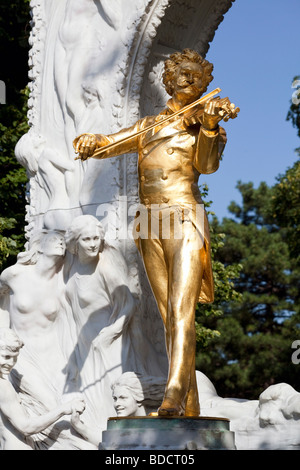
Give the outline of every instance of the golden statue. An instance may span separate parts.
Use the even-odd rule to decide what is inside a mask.
[[[235,117],[239,111],[228,99],[212,98],[220,89],[202,97],[212,79],[213,65],[192,50],[186,49],[171,55],[165,63],[163,82],[167,92],[171,97],[166,108],[158,116],[144,117],[131,127],[111,135],[91,134],[82,134],[74,140],[74,147],[79,159],[96,158],[107,158],[138,151],[139,194],[140,202],[148,217],[147,234],[142,230],[138,213],[136,220],[137,246],[142,257],[147,275],[164,324],[169,367],[169,372],[163,401],[157,412],[159,416],[199,416],[200,410],[195,371],[195,350],[196,346],[195,323],[195,310],[197,302],[208,303],[214,300],[214,290],[210,251],[209,227],[198,185],[199,174],[210,174],[216,171],[226,142],[226,133],[219,125],[220,121]],[[172,221],[168,236],[164,234],[163,226],[165,217]],[[160,229],[153,236],[150,227],[156,217]],[[181,230],[179,237],[175,229],[179,225]]]

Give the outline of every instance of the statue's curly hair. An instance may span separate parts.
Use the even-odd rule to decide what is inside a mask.
[[[202,86],[201,91],[201,95],[205,92],[210,82],[212,81],[213,77],[212,73],[213,69],[213,64],[209,62],[205,59],[199,54],[195,51],[187,48],[181,52],[177,52],[170,55],[169,59],[165,60],[165,67],[163,75],[163,83],[168,94],[172,96],[174,89],[174,77],[176,68],[184,62],[187,61],[200,64],[202,68],[203,72]]]

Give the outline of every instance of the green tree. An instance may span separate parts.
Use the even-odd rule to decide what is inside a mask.
[[[227,270],[231,267],[235,268],[232,278],[236,290],[241,297],[237,297],[235,291],[231,291],[232,299],[224,299],[220,304],[224,315],[204,317],[203,327],[214,332],[219,330],[219,335],[211,335],[212,341],[208,342],[199,352],[196,364],[212,380],[221,396],[232,396],[246,398],[257,398],[260,392],[273,383],[286,382],[300,390],[299,366],[292,363],[292,344],[300,335],[300,254],[299,250],[300,194],[300,159],[283,174],[278,176],[276,184],[271,188],[262,182],[256,190],[251,183],[237,183],[242,196],[242,204],[231,203],[229,209],[234,218],[225,218],[221,224],[215,217],[211,225],[214,233],[224,237],[222,244],[215,244],[215,262],[220,263]],[[292,99],[287,117],[296,129],[300,138],[300,105]],[[240,276],[235,276],[237,266],[242,266]],[[296,151],[300,157],[300,147]],[[292,81],[299,80],[299,75]]]
[[[299,102],[298,102],[300,98],[300,91],[295,90],[295,100],[291,100],[291,103],[290,108],[287,115],[287,120],[292,122],[292,125],[297,128],[297,132],[299,137],[300,137],[300,109]],[[300,76],[295,76],[293,80],[293,84],[299,82],[300,85]]]
[[[213,303],[209,304],[198,304],[196,311],[196,327],[197,351],[200,352],[210,344],[210,340],[220,336],[220,332],[214,327],[209,327],[207,323],[207,319],[215,319],[223,316],[223,305],[231,301],[240,301],[240,294],[234,289],[234,280],[238,278],[241,268],[240,263],[234,263],[226,265],[216,258],[216,254],[220,248],[224,245],[224,240],[225,234],[215,230],[216,222],[215,214],[209,210],[212,201],[207,201],[208,193],[208,186],[204,184],[201,188],[202,196],[208,216],[212,216],[215,223],[210,224],[211,248],[212,262],[215,290],[215,299]]]
[[[274,191],[272,203],[272,208],[274,220],[285,230],[285,238],[290,250],[291,257],[295,259],[296,263],[299,263],[300,249],[299,243],[300,235],[300,152],[300,148],[297,148],[298,159],[291,168],[288,168],[284,174],[278,176]],[[297,133],[300,138],[300,92],[298,89],[296,100],[291,100],[290,107],[286,119],[291,121],[293,126],[297,129]],[[293,81],[300,83],[300,76],[296,76]]]
[[[18,252],[22,250],[25,242],[24,233],[25,220],[26,188],[27,178],[25,169],[18,163],[14,155],[14,149],[18,140],[28,130],[27,117],[27,100],[28,94],[26,88],[28,80],[28,42],[30,15],[29,10],[29,0],[21,0],[15,1],[3,0],[0,6],[0,44],[1,62],[6,65],[1,69],[0,79],[6,84],[6,104],[0,105],[0,165],[1,169],[0,184],[0,208],[1,223],[0,232],[5,242],[0,243],[0,258],[2,262],[1,269],[13,263]]]
[[[14,227],[16,222],[15,219],[4,218],[0,217],[0,272],[6,263],[6,261],[10,254],[16,250],[16,242],[11,238],[6,237],[6,236],[2,234],[7,230],[12,230]]]
[[[299,242],[300,238],[300,159],[291,167],[285,173],[277,178],[277,183],[274,188],[272,199],[272,209],[274,220],[281,227],[284,232],[284,238],[289,248],[291,257],[294,258],[296,263],[299,263],[300,253],[300,246]]]
[[[299,389],[299,372],[296,365],[291,362],[292,342],[299,337],[299,271],[290,255],[289,247],[285,238],[285,231],[278,226],[272,212],[274,189],[262,182],[256,190],[251,183],[244,184],[239,181],[238,186],[244,203],[240,206],[233,202],[228,208],[235,218],[225,218],[221,224],[215,219],[213,223],[214,232],[225,234],[224,243],[217,251],[216,258],[227,267],[239,263],[244,267],[235,282],[235,289],[243,296],[240,302],[223,303],[223,317],[208,317],[204,326],[220,331],[220,336],[211,341],[208,348],[197,355],[197,367],[211,379],[221,396],[233,396],[247,398],[257,398],[266,387],[274,383],[286,382]]]

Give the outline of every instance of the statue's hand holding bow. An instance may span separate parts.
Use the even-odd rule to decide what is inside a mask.
[[[105,136],[101,134],[84,133],[78,136],[73,142],[73,146],[75,151],[78,155],[77,159],[85,160],[92,157],[95,151],[96,150],[110,143],[109,139]]]

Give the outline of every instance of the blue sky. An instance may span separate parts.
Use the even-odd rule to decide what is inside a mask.
[[[213,201],[211,208],[219,219],[230,215],[227,208],[231,201],[241,202],[240,194],[236,188],[237,181],[247,182],[252,181],[256,188],[262,180],[269,185],[275,184],[277,175],[284,173],[296,160],[295,148],[300,147],[300,140],[297,136],[297,131],[286,118],[293,92],[292,83],[294,76],[300,75],[300,38],[299,34],[300,0],[236,0],[220,25],[205,57],[214,64],[214,79],[210,86],[209,91],[217,87],[222,89],[220,96],[227,97],[242,109],[237,119],[224,124],[229,139],[224,153],[224,158],[218,171],[210,176],[201,176],[199,182],[209,184],[209,200]]]

